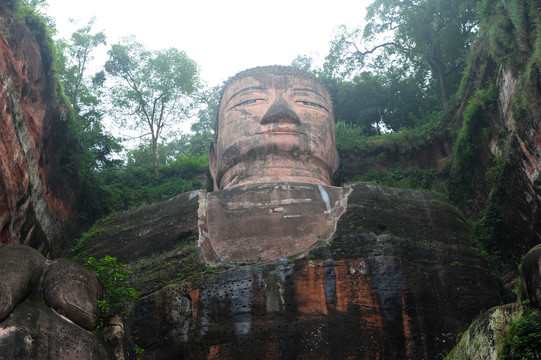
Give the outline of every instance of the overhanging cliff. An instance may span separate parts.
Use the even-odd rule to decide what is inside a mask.
[[[53,63],[55,55],[48,29],[41,18],[24,5],[0,5],[0,102],[0,199],[0,243],[21,243],[34,247],[44,254],[49,255],[61,233],[62,226],[73,214],[75,202],[74,187],[76,174],[70,172],[69,152],[75,148],[69,136],[72,125],[69,104],[64,100],[60,84],[55,74]]]

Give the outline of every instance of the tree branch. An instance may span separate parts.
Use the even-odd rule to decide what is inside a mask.
[[[394,47],[399,49],[404,52],[405,52],[407,56],[409,53],[409,49],[395,42],[385,42],[387,43],[380,44],[367,51],[360,51],[355,44],[352,43],[356,50],[356,52],[354,52],[354,55],[362,57],[364,57],[369,54],[373,53],[380,48],[385,47]]]
[[[146,136],[152,135],[150,134],[152,133],[147,133],[145,134],[133,137],[127,138],[121,140],[122,142],[129,141],[142,138]]]

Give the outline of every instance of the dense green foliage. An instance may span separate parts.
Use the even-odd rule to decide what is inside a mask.
[[[434,182],[438,177],[440,175],[438,170],[434,169],[427,170],[413,167],[402,169],[393,169],[389,171],[370,171],[363,175],[359,180],[377,183],[383,186],[412,189],[434,189]]]
[[[511,70],[517,78],[518,96],[513,105],[513,115],[516,121],[517,131],[523,131],[528,122],[524,120],[529,118],[539,120],[541,116],[539,109],[541,105],[537,91],[531,89],[539,89],[541,81],[541,12],[539,8],[539,2],[535,0],[507,0],[503,1],[485,0],[479,3],[479,11],[482,21],[481,32],[488,45],[490,55]]]
[[[495,95],[494,88],[492,87],[486,90],[478,90],[470,99],[464,113],[462,126],[455,143],[453,156],[454,164],[451,174],[448,180],[449,195],[452,200],[457,203],[469,200],[474,196],[474,191],[475,173],[481,152],[483,129],[489,126],[485,118],[486,112],[483,110],[490,110]]]
[[[85,265],[88,268],[93,271],[103,288],[103,299],[97,302],[99,313],[99,322],[98,327],[102,328],[108,325],[107,321],[115,315],[126,316],[129,310],[128,306],[129,302],[138,298],[138,292],[130,286],[129,279],[132,273],[126,265],[119,263],[115,257],[107,256],[98,260],[93,257],[89,257]]]
[[[418,84],[411,78],[399,80],[390,71],[386,74],[375,74],[364,72],[355,76],[352,80],[348,81],[335,77],[329,77],[320,73],[320,77],[326,85],[333,99],[336,119],[350,124],[354,124],[363,128],[363,134],[367,136],[381,134],[384,129],[396,131],[407,128],[412,128],[421,125],[427,121],[422,118],[434,104],[428,99],[418,92]]]
[[[523,314],[509,326],[502,351],[501,360],[537,359],[541,359],[541,323],[537,312],[524,305],[523,310]]]
[[[188,191],[205,187],[206,173],[208,166],[208,160],[207,155],[198,155],[190,156],[182,153],[176,160],[166,165],[159,166],[159,173],[155,174],[151,165],[141,166],[129,166],[121,168],[103,170],[96,177],[100,183],[93,195],[95,200],[94,204],[102,216],[114,212],[130,209],[164,200]]]
[[[459,1],[428,0],[423,2],[391,0],[375,0],[367,9],[366,24],[364,28],[350,29],[342,26],[331,44],[331,48],[322,69],[312,70],[321,76],[329,88],[333,97],[337,119],[362,126],[364,135],[380,134],[386,130],[399,131],[403,129],[421,126],[431,121],[434,114],[453,105],[454,95],[459,85],[470,48],[477,34],[479,20],[475,13],[477,0]],[[311,69],[312,61],[307,56],[301,56],[294,60],[293,65],[307,69]]]
[[[464,209],[475,209],[473,216],[475,233],[480,242],[497,258],[502,251],[510,252],[508,236],[513,225],[509,223],[512,215],[506,212],[505,205],[515,181],[513,176],[519,160],[511,156],[515,132],[522,136],[532,122],[537,123],[541,118],[538,110],[540,106],[538,92],[540,80],[541,60],[541,14],[538,2],[509,0],[503,1],[484,0],[478,2],[478,12],[480,20],[480,38],[464,77],[459,96],[470,98],[464,111],[462,125],[454,147],[453,165],[448,183],[449,197]],[[495,90],[499,74],[490,69],[494,63],[502,64],[506,70],[511,70],[517,79],[517,96],[511,108],[513,119],[508,125],[510,133],[494,126],[489,127],[489,123],[496,124],[500,115],[496,108],[497,94]],[[482,161],[482,153],[488,154],[488,142],[498,145],[499,150],[490,158]],[[472,84],[479,83],[479,74],[485,74],[478,89],[472,88]]]

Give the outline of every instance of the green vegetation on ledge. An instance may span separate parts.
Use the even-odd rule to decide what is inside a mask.
[[[538,310],[531,309],[527,304],[523,303],[523,314],[509,326],[506,331],[507,335],[504,341],[500,360],[538,359],[541,359],[541,324]]]
[[[116,258],[107,255],[103,258],[98,260],[93,257],[89,257],[85,265],[88,268],[93,271],[103,288],[103,300],[99,300],[97,303],[99,311],[99,319],[98,328],[105,328],[108,324],[108,320],[115,315],[125,317],[129,311],[129,303],[138,298],[138,292],[130,286],[129,279],[132,273],[126,265],[119,263]]]

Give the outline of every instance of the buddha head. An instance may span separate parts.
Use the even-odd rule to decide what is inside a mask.
[[[251,184],[273,182],[292,182],[322,185],[332,185],[332,177],[338,167],[338,155],[335,145],[335,126],[332,101],[326,87],[312,75],[292,67],[280,66],[268,66],[250,69],[239,73],[230,79],[226,84],[221,98],[215,138],[211,146],[209,158],[211,174],[214,180],[214,190],[220,190]]]

